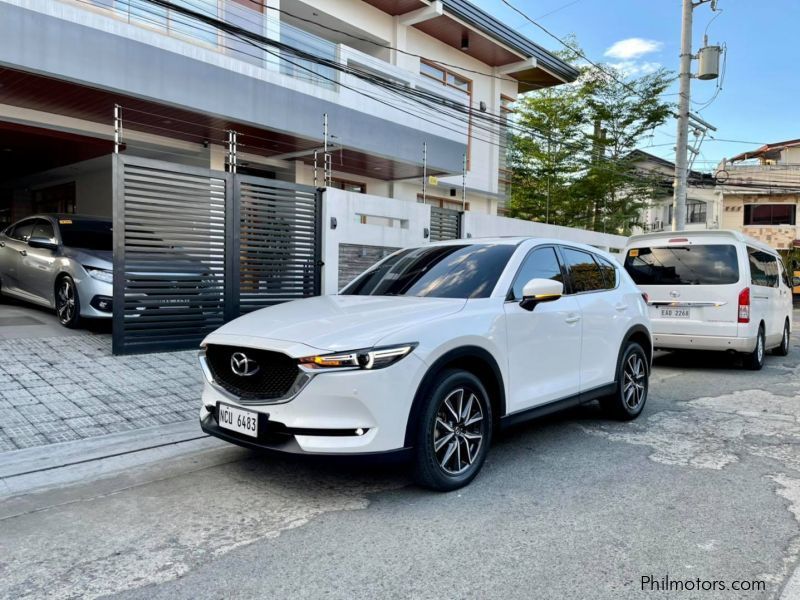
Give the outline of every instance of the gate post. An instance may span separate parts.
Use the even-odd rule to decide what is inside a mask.
[[[115,355],[124,353],[124,316],[125,266],[125,228],[124,157],[119,154],[113,154],[112,159],[112,230],[113,242],[112,307],[112,353]]]
[[[228,171],[225,175],[225,252],[224,321],[227,322],[238,317],[240,313],[240,291],[241,287],[240,274],[240,262],[239,257],[241,237],[241,186],[238,176]]]

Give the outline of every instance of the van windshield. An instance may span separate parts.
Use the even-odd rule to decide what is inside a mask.
[[[685,246],[653,247],[632,248],[628,252],[625,262],[625,268],[637,285],[721,285],[737,283],[739,279],[739,271],[736,247],[732,245],[687,245]]]

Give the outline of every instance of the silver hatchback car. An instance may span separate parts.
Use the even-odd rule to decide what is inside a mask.
[[[106,218],[75,215],[48,215],[33,215],[13,224],[0,233],[0,294],[55,309],[62,326],[75,328],[82,318],[112,318],[112,241],[112,221]]]

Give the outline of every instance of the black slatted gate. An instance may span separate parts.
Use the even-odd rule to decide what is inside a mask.
[[[203,337],[227,321],[249,311],[279,302],[320,294],[321,256],[319,229],[321,216],[320,192],[311,187],[118,154],[114,163],[114,292],[113,349],[115,354],[158,351],[196,347]]]
[[[431,241],[441,241],[461,238],[461,211],[433,206],[431,208],[431,216],[430,237]]]

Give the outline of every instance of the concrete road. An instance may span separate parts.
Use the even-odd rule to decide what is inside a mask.
[[[429,493],[410,485],[402,469],[366,469],[280,458],[260,458],[238,448],[208,443],[196,451],[181,451],[103,479],[0,501],[0,596],[11,598],[79,598],[109,595],[140,599],[257,598],[534,598],[539,599],[720,598],[800,599],[800,512],[800,347],[796,341],[789,358],[769,357],[763,372],[740,371],[724,355],[667,355],[656,360],[649,402],[641,419],[624,425],[604,419],[595,404],[518,428],[498,440],[481,475],[467,489],[448,494]],[[683,582],[684,591],[656,591],[643,577],[655,583]]]

